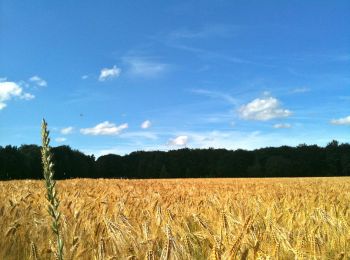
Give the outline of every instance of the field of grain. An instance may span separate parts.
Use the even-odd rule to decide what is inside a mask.
[[[57,183],[58,196],[61,202],[60,207],[65,259],[350,259],[350,177],[339,178],[267,179],[184,179],[162,180],[98,180],[80,179],[61,181]],[[50,228],[51,221],[47,212],[46,192],[43,181],[28,181],[0,182],[0,259],[54,259],[54,247],[55,239]]]

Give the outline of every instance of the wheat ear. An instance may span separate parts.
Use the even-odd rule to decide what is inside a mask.
[[[57,243],[57,247],[56,251],[58,260],[63,260],[63,242],[60,231],[60,212],[58,211],[59,203],[59,199],[57,198],[56,183],[54,179],[53,180],[54,173],[51,150],[49,144],[50,143],[49,132],[47,128],[47,123],[43,118],[41,131],[42,143],[41,153],[42,157],[43,172],[45,180],[45,184],[47,192],[47,199],[49,203],[48,207],[48,211],[52,219],[52,224],[51,228],[56,236]]]

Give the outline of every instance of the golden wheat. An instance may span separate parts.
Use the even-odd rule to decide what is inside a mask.
[[[60,203],[62,236],[66,249],[64,253],[67,259],[207,259],[350,259],[350,177],[336,178],[270,179],[184,179],[162,180],[136,180],[76,179],[57,182]],[[54,259],[55,245],[55,238],[50,229],[51,220],[46,210],[45,191],[41,181],[25,180],[0,182],[0,235],[0,259]]]

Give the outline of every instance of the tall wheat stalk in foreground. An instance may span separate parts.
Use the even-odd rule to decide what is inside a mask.
[[[49,146],[50,140],[49,136],[49,132],[47,129],[47,123],[43,118],[41,131],[42,143],[41,153],[42,157],[43,172],[45,180],[45,184],[47,192],[47,199],[49,203],[48,207],[48,211],[52,219],[52,227],[51,225],[53,231],[56,236],[57,242],[57,252],[56,252],[58,260],[63,260],[63,241],[60,232],[60,213],[58,210],[59,204],[59,200],[57,197],[57,192],[55,187],[56,183],[54,179],[53,180],[54,173],[51,150]]]

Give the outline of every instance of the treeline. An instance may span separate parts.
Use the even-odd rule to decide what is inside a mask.
[[[166,152],[158,151],[147,152],[141,151],[122,156],[111,154],[99,157],[96,161],[94,156],[88,156],[67,146],[61,146],[52,148],[55,164],[55,179],[80,178],[186,178],[209,177],[290,177],[313,176],[350,176],[350,143],[340,144],[336,141],[332,141],[325,147],[320,147],[316,145],[300,145],[296,147],[283,146],[278,148],[263,148],[252,151],[217,149],[187,149],[174,150]],[[40,147],[35,145],[23,145],[19,147],[12,146],[0,147],[0,180],[21,179],[42,179],[42,172]]]

